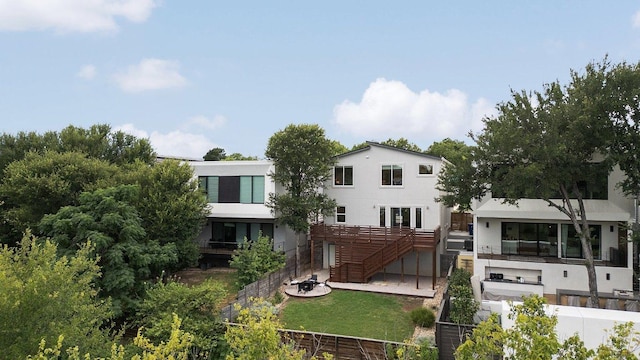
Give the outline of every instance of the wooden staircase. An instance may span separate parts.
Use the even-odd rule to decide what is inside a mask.
[[[311,234],[313,241],[324,241],[335,244],[335,266],[330,267],[330,281],[341,282],[354,282],[363,283],[368,282],[373,275],[381,271],[387,266],[413,251],[435,251],[440,238],[439,229],[428,232],[416,232],[415,229],[399,228],[349,226],[339,225],[321,225],[312,225]]]

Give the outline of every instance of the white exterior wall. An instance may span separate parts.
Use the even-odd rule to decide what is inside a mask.
[[[270,208],[264,204],[222,203],[209,203],[209,213],[207,218],[243,222],[274,223],[274,250],[280,250],[290,253],[295,249],[295,233],[285,226],[276,225],[274,216]],[[196,178],[200,176],[265,176],[264,194],[266,203],[269,198],[269,194],[282,191],[281,187],[276,185],[269,174],[275,170],[272,161],[262,160],[258,161],[206,161],[190,162]],[[197,240],[201,246],[205,246],[211,237],[211,225],[208,221]]]
[[[583,340],[586,347],[594,350],[601,344],[605,343],[609,336],[608,331],[610,332],[616,324],[620,324],[630,322],[634,322],[633,331],[640,332],[640,313],[635,312],[588,308],[554,305],[548,305],[544,307],[548,315],[556,315],[558,320],[556,330],[559,340],[563,341],[576,334]],[[514,326],[514,320],[509,318],[509,314],[511,309],[508,301],[496,302],[492,302],[488,303],[483,301],[482,307],[488,306],[494,311],[500,312],[501,317],[501,323],[503,328],[510,328]],[[640,355],[640,349],[633,349],[636,356]]]
[[[335,199],[338,206],[346,206],[346,219],[344,223],[338,223],[335,216],[324,219],[326,224],[337,224],[367,226],[380,226],[380,208],[384,206],[386,214],[386,227],[391,226],[391,208],[410,208],[410,227],[416,227],[416,208],[422,208],[422,230],[433,230],[440,226],[442,239],[446,237],[450,224],[450,210],[434,200],[440,194],[436,188],[437,178],[443,163],[442,159],[371,144],[369,148],[339,157],[336,166],[353,166],[353,186],[335,186],[333,177],[328,183],[325,192],[329,197]],[[382,186],[382,165],[402,165],[403,177],[402,186]],[[419,260],[419,273],[423,276],[432,276],[432,252],[421,252]],[[404,256],[404,273],[414,275],[417,264],[415,252]],[[325,243],[323,249],[323,268],[329,267],[332,256],[330,247]],[[420,164],[432,165],[434,173],[427,175],[420,175],[417,170]],[[400,260],[385,268],[388,273],[400,273],[402,269]],[[436,269],[439,269],[439,255],[442,251],[444,240],[437,248]]]
[[[499,255],[502,251],[502,222],[514,222],[553,223],[558,224],[558,251],[557,258],[561,258],[561,224],[570,224],[568,218],[558,210],[547,205],[544,201],[535,199],[524,199],[519,201],[518,206],[501,204],[499,199],[493,199],[486,197],[476,204],[474,223],[474,271],[481,279],[488,278],[490,272],[503,273],[505,278],[515,280],[515,276],[524,276],[526,281],[537,282],[537,275],[541,276],[545,294],[555,294],[557,289],[562,289],[584,291],[588,289],[588,279],[585,266],[579,263],[580,259],[569,259],[566,264],[536,262],[534,257],[522,257],[529,261],[500,260],[492,259],[479,259],[477,254],[490,255]],[[609,179],[608,200],[584,200],[589,224],[601,225],[601,260],[609,260],[610,247],[618,248],[619,223],[628,223],[634,214],[633,200],[626,198],[616,190],[615,186],[620,180],[622,175],[619,169],[615,169]],[[614,289],[632,289],[633,276],[632,263],[632,243],[627,244],[627,267],[595,266],[599,292],[610,292]],[[564,276],[566,270],[568,276]]]
[[[346,206],[346,225],[362,225],[379,226],[380,208],[385,206],[388,218],[392,207],[411,207],[411,227],[415,226],[415,212],[413,208],[422,207],[422,229],[432,230],[441,225],[441,205],[434,200],[439,194],[435,187],[442,160],[434,157],[427,157],[402,151],[394,150],[372,145],[369,149],[353,153],[339,158],[337,166],[353,166],[353,186],[335,186],[332,178],[325,191],[330,198],[336,199],[338,206]],[[403,165],[403,186],[381,186],[382,165]],[[433,175],[418,175],[418,164],[429,164],[433,166]],[[337,219],[333,218],[324,219],[327,224],[335,224]],[[386,226],[391,226],[388,219]]]
[[[264,193],[266,202],[270,193],[274,193],[276,190],[275,182],[267,175],[275,169],[271,161],[203,161],[199,162],[191,162],[190,164],[194,170],[194,175],[196,178],[200,176],[265,176],[265,188]],[[240,218],[247,219],[274,219],[269,208],[263,204],[220,203],[209,204],[210,213],[208,217]]]

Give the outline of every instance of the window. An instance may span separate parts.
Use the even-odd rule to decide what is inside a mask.
[[[539,223],[524,223],[502,222],[502,239],[501,244],[502,250],[502,254],[509,254],[525,256],[557,257],[557,228],[557,224]]]
[[[410,208],[391,208],[391,226],[395,226],[410,227]]]
[[[380,227],[385,227],[386,225],[386,208],[381,206],[380,209],[379,213],[380,219]]]
[[[260,204],[264,203],[264,187],[265,183],[264,176],[240,176],[240,203],[249,203]]]
[[[402,186],[403,182],[402,175],[402,165],[382,165],[382,186]]]
[[[264,190],[265,184],[265,180],[264,176],[207,176],[203,177],[199,177],[199,184],[201,189],[204,189],[207,195],[207,201],[210,203],[246,203],[263,204],[265,199],[265,194]]]
[[[415,224],[416,222],[415,228],[422,228],[422,208],[415,208]]]
[[[334,169],[334,186],[353,186],[353,166],[336,166]]]
[[[575,227],[571,224],[562,224],[562,258],[584,258],[580,239],[576,232]],[[594,259],[601,259],[601,225],[590,225],[589,228],[591,233],[592,243],[592,251]]]
[[[336,210],[336,222],[343,223],[347,222],[346,221],[346,207],[344,206],[338,206]]]
[[[418,169],[418,174],[421,175],[433,175],[433,165],[431,164],[419,164]]]

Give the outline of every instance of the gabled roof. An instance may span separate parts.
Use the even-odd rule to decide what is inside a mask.
[[[349,151],[335,156],[336,158],[340,158],[352,155],[357,153],[366,151],[370,150],[373,146],[381,148],[405,153],[419,156],[431,159],[436,160],[446,161],[446,159],[436,156],[430,155],[420,152],[410,150],[402,149],[372,141],[366,141],[367,146],[359,149]]]

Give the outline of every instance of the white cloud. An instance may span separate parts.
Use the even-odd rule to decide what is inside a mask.
[[[157,5],[155,0],[11,0],[0,0],[0,31],[20,31],[53,29],[59,32],[79,32],[114,31],[118,29],[116,18],[123,18],[132,22],[143,22],[150,16],[151,12]]]
[[[632,17],[632,25],[635,29],[636,28],[640,27],[640,11],[637,11]]]
[[[211,149],[219,146],[208,139],[201,133],[197,134],[187,132],[180,130],[171,131],[167,133],[163,133],[155,131],[149,133],[143,130],[137,128],[132,124],[125,124],[114,128],[115,131],[122,131],[140,138],[145,138],[149,140],[157,154],[167,156],[185,157],[190,158],[200,159]]]
[[[179,73],[180,64],[176,61],[157,59],[152,58],[140,60],[140,64],[129,66],[126,71],[115,74],[113,78],[118,85],[123,91],[131,93],[136,93],[148,90],[153,90],[184,87],[187,83],[186,79]]]
[[[212,120],[203,115],[196,115],[189,119],[185,125],[186,130],[187,129],[195,128],[199,129],[214,130],[223,126],[228,121],[225,117],[221,115],[216,115]]]
[[[482,127],[481,119],[486,115],[496,113],[486,100],[481,98],[474,103],[470,105],[466,94],[459,90],[452,89],[443,94],[426,90],[417,93],[412,91],[403,83],[399,81],[390,81],[380,78],[370,84],[364,93],[360,102],[356,103],[348,100],[334,107],[334,121],[342,130],[367,139],[377,138],[402,137],[410,139],[422,138],[437,141],[447,137],[462,139],[470,130],[479,131]]]
[[[91,80],[95,77],[96,73],[96,67],[93,65],[84,65],[76,74],[76,76],[83,79],[87,80]]]

